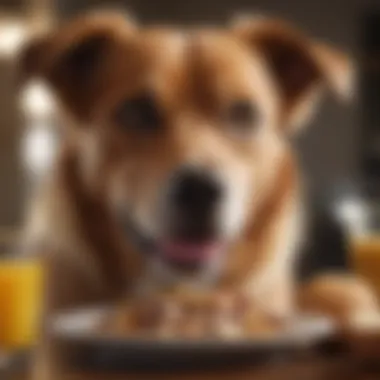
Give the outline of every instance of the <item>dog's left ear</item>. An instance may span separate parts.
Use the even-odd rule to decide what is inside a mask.
[[[232,27],[234,33],[255,51],[262,55],[269,69],[280,98],[281,108],[280,123],[285,128],[294,130],[303,125],[309,120],[316,107],[317,101],[323,88],[328,88],[337,94],[341,99],[349,99],[353,93],[354,71],[350,60],[342,53],[328,46],[309,39],[303,33],[286,23],[277,20],[255,19],[236,19]]]
[[[108,75],[112,70],[112,64],[120,57],[115,57],[126,39],[134,32],[135,28],[133,21],[118,12],[92,12],[78,17],[63,24],[56,29],[28,41],[19,53],[19,65],[18,69],[20,86],[24,84],[31,79],[37,78],[43,80],[53,91],[57,98],[71,114],[81,121],[88,121],[91,117],[91,111],[94,107],[94,102],[98,94],[102,92]]]

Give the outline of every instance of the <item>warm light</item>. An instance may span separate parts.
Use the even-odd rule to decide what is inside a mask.
[[[21,103],[25,113],[27,117],[35,119],[40,119],[48,116],[52,113],[53,109],[53,101],[52,97],[47,89],[43,84],[36,82],[32,82],[24,91],[21,99]]]
[[[344,223],[348,228],[357,231],[362,231],[366,229],[366,225],[368,220],[368,211],[364,203],[358,199],[354,197],[350,197],[342,200],[336,205],[335,209],[335,213],[338,219]]]
[[[24,138],[22,154],[23,154],[24,162],[27,169],[33,176],[39,176],[45,173],[49,168],[54,158],[56,147],[56,141],[52,132],[48,126],[42,124],[40,125],[32,125],[27,130]]]
[[[9,57],[15,54],[18,50],[20,46],[24,41],[26,37],[27,32],[25,27],[21,23],[15,22],[8,22],[1,25],[0,23],[0,55]]]

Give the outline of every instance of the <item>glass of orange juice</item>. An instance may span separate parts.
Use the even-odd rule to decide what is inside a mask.
[[[42,265],[40,261],[32,259],[8,259],[0,259],[0,352],[4,358],[18,352],[29,348],[35,344],[39,328],[42,305],[43,284],[44,280]]]
[[[342,199],[339,206],[339,216],[346,230],[346,235],[348,239],[348,245],[351,265],[355,272],[367,280],[372,285],[380,297],[380,199],[366,187],[361,192],[357,192],[348,197]]]

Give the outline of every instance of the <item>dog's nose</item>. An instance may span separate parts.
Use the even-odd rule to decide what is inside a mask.
[[[183,212],[188,215],[200,215],[210,212],[221,198],[222,192],[220,183],[210,175],[204,172],[198,171],[195,169],[183,169],[177,173],[177,179],[172,199],[174,206],[179,212]]]
[[[212,175],[206,172],[191,168],[184,168],[177,172],[175,181],[170,198],[170,207],[172,217],[170,221],[170,226],[171,234],[180,239],[204,241],[210,239],[217,233],[216,228],[217,209],[220,203],[222,196],[222,184]]]

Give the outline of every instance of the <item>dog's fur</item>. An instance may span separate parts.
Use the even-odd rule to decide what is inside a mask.
[[[302,232],[302,189],[295,160],[287,138],[308,121],[324,88],[331,89],[341,96],[350,95],[353,72],[349,60],[342,54],[309,38],[288,24],[276,20],[254,19],[239,20],[225,29],[210,28],[189,30],[156,27],[144,28],[125,17],[113,14],[98,14],[82,17],[35,41],[26,48],[21,60],[22,78],[40,77],[52,88],[67,120],[60,154],[51,177],[32,207],[28,237],[31,246],[43,247],[48,268],[48,311],[118,298],[143,287],[158,287],[183,281],[216,288],[227,286],[250,295],[252,302],[274,313],[286,316],[293,311],[293,269]],[[232,243],[223,260],[209,265],[199,276],[182,277],[159,262],[145,257],[123,232],[114,215],[114,206],[127,205],[135,225],[154,236],[159,235],[163,214],[157,212],[157,204],[163,201],[172,172],[183,164],[199,165],[218,174],[227,188],[225,204],[220,213],[220,230]],[[161,130],[150,135],[122,129],[111,119],[116,105],[147,88],[154,92],[163,111],[165,122]],[[259,116],[256,126],[243,130],[223,120],[223,113],[230,103],[243,96],[256,104]]]

